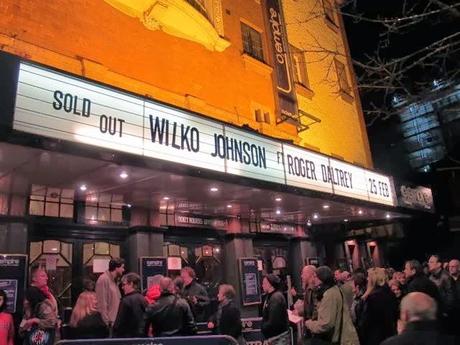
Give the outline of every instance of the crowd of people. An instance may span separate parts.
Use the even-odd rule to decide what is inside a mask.
[[[457,344],[460,325],[460,263],[457,259],[443,264],[438,256],[432,255],[426,266],[415,260],[406,261],[403,271],[374,267],[366,271],[358,269],[351,273],[339,270],[333,271],[327,266],[305,266],[301,271],[302,293],[295,290],[283,291],[281,279],[275,274],[264,275],[262,282],[264,300],[262,306],[262,334],[270,345],[290,344],[289,313],[302,317],[303,333],[298,338],[301,343],[315,345],[339,344],[344,345]],[[85,290],[80,294],[72,311],[68,324],[61,324],[56,299],[48,288],[48,275],[44,269],[35,266],[31,271],[31,283],[24,295],[24,315],[18,329],[23,345],[52,345],[57,338],[80,339],[113,337],[118,338],[188,336],[197,334],[196,322],[207,322],[208,330],[215,334],[230,335],[240,344],[246,344],[242,334],[241,311],[235,300],[235,288],[226,283],[219,286],[217,298],[219,303],[217,311],[209,318],[206,311],[210,301],[205,288],[197,282],[194,270],[186,266],[175,279],[158,275],[152,278],[148,290],[141,293],[139,274],[125,273],[124,260],[119,258],[110,260],[108,270],[100,276],[95,284],[85,284]],[[0,345],[14,345],[15,331],[13,319],[5,310],[8,295],[0,289]],[[290,312],[286,300],[286,293],[290,293],[296,301]]]
[[[304,339],[306,344],[333,344],[361,345],[434,344],[460,344],[458,337],[460,329],[460,278],[459,260],[454,259],[447,263],[442,263],[439,256],[432,254],[426,266],[415,260],[409,260],[405,263],[403,271],[398,272],[393,269],[371,268],[366,271],[358,269],[352,273],[337,270],[333,273],[328,267],[304,266],[301,277],[305,288],[303,298],[299,298],[294,306],[294,313],[305,318],[305,330]],[[292,294],[297,296],[295,289]]]

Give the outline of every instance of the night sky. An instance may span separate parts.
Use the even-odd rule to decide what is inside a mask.
[[[371,23],[363,21],[358,22],[349,16],[344,16],[352,57],[362,62],[367,60],[366,55],[375,56],[377,51],[380,47],[380,56],[388,60],[405,56],[425,47],[442,38],[458,32],[460,28],[460,2],[456,0],[443,0],[442,2],[449,5],[458,4],[453,11],[446,11],[428,17],[413,25],[400,29],[393,33],[386,35],[387,30],[381,23]],[[356,7],[352,4],[343,8],[343,12],[353,14],[362,14],[365,18],[377,19],[401,17],[403,12],[403,4],[406,3],[406,9],[412,8],[410,15],[420,14],[426,11],[439,10],[438,6],[433,4],[427,7],[431,0],[387,0],[383,1],[369,0],[356,0]],[[455,53],[451,53],[446,65],[438,64],[431,66],[420,66],[410,70],[405,76],[405,85],[415,94],[420,92],[420,82],[430,82],[434,79],[443,79],[447,71],[459,68],[460,55],[458,51]],[[366,95],[362,93],[362,98],[366,104]],[[360,74],[359,67],[355,71]]]
[[[388,30],[382,24],[359,21],[345,14],[343,17],[345,22],[352,58],[365,63],[369,56],[375,56],[379,54],[386,62],[405,56],[425,47],[443,38],[456,33],[460,31],[460,1],[443,0],[443,4],[458,4],[453,11],[444,11],[439,14],[433,15],[407,27],[388,34]],[[380,119],[368,126],[368,133],[375,165],[377,169],[404,179],[414,179],[414,174],[411,173],[399,131],[399,118],[394,115],[385,120]],[[412,15],[440,9],[437,5],[430,4],[430,0],[384,0],[358,0],[343,8],[342,12],[363,16],[372,20],[378,19],[402,17],[404,1],[407,9],[412,8]],[[403,79],[404,86],[415,96],[422,96],[434,79],[444,80],[449,72],[460,70],[460,41],[457,37],[457,51],[451,51],[444,62],[433,60],[434,64],[430,66],[423,66],[419,65],[405,73]],[[391,109],[391,95],[384,100],[383,91],[360,90],[364,110],[370,109],[370,102],[378,106]],[[355,70],[358,76],[362,75],[363,70],[355,66]],[[366,121],[369,125],[371,116],[366,116]]]

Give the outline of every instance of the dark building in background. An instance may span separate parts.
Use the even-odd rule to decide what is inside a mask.
[[[443,85],[441,81],[433,80],[433,92],[427,95],[421,101],[407,104],[404,100],[395,96],[394,99],[395,106],[398,110],[398,114],[400,121],[400,129],[404,146],[407,153],[407,157],[410,167],[414,171],[423,172],[427,172],[431,170],[433,164],[438,162],[454,154],[460,138],[460,84],[449,86]]]
[[[396,83],[387,89],[380,83],[381,89],[360,88],[364,111],[381,108],[383,116],[376,120],[370,112],[367,119],[369,139],[375,168],[386,173],[391,173],[398,181],[407,181],[407,185],[420,185],[432,187],[436,213],[424,214],[401,222],[404,233],[403,237],[387,244],[388,262],[396,267],[406,256],[426,260],[430,253],[436,252],[447,258],[458,256],[460,245],[459,239],[460,221],[460,146],[460,112],[459,108],[460,84],[453,78],[446,78],[458,69],[457,52],[448,50],[443,63],[428,63],[426,59],[418,62],[403,75],[403,85]],[[421,51],[413,60],[435,53],[432,49],[426,49],[433,43],[454,35],[459,16],[452,11],[432,8],[440,16],[426,17],[420,21],[409,24],[403,28],[386,26],[378,19],[404,17],[404,4],[413,6],[413,14],[425,12],[424,6],[435,6],[430,1],[406,2],[389,0],[376,6],[373,2],[358,1],[342,9],[351,15],[344,16],[353,59],[366,63],[369,57],[389,63],[394,60],[400,60],[414,52]],[[367,74],[361,67],[356,67],[357,75],[363,84],[373,84],[368,80],[361,79]],[[410,96],[401,97],[399,92],[410,92]],[[366,17],[374,20],[358,20]],[[396,186],[397,192],[401,196],[401,192]]]

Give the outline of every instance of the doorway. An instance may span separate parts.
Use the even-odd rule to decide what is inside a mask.
[[[74,305],[78,296],[86,285],[89,286],[94,285],[105,266],[111,258],[120,257],[121,245],[119,242],[114,242],[68,239],[64,240],[58,239],[45,239],[29,242],[29,267],[35,266],[39,266],[45,269],[48,273],[48,285],[55,296],[61,309],[70,308]]]
[[[225,264],[224,259],[223,246],[219,240],[214,238],[207,238],[206,241],[201,241],[194,238],[175,237],[171,236],[166,238],[163,246],[164,256],[171,258],[180,258],[181,263],[180,268],[188,266],[194,269],[197,281],[204,286],[210,299],[210,303],[206,311],[207,316],[210,316],[216,312],[218,307],[217,293],[219,285],[223,283],[224,267]],[[172,277],[180,275],[180,269],[175,270],[169,270],[168,274]]]

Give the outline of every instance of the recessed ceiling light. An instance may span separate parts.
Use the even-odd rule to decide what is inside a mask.
[[[361,211],[360,209],[358,212],[359,215],[362,215],[363,213],[362,209]]]
[[[167,196],[163,197],[163,200],[167,200],[171,199]]]
[[[228,203],[227,208],[232,208],[232,206],[233,205],[229,204]]]
[[[277,215],[281,214],[281,210],[277,209],[276,212],[276,214],[279,214]]]
[[[119,176],[120,176],[120,178],[124,179],[128,178],[129,175],[128,174],[126,171],[122,171]]]
[[[316,213],[314,214],[313,215],[313,219],[318,219],[319,217],[320,216]]]
[[[220,190],[216,187],[211,187],[210,190],[212,192],[216,192]]]
[[[81,184],[83,185],[80,185],[79,189],[82,191],[86,191],[87,190],[87,186],[85,184]]]
[[[327,204],[324,204],[323,207],[323,209],[328,209],[331,207]]]
[[[125,205],[129,208],[133,207],[132,206],[132,205],[128,203],[128,204]]]
[[[344,222],[348,222],[349,220],[348,219],[344,219]]]
[[[283,200],[282,199],[281,197],[277,197],[276,196],[275,201],[279,202]]]
[[[57,249],[59,248],[54,247],[50,250],[55,251],[59,250]]]
[[[220,252],[220,248],[215,248],[215,252],[219,253]]]
[[[386,216],[387,219],[390,219],[391,217],[391,215],[387,213]]]

